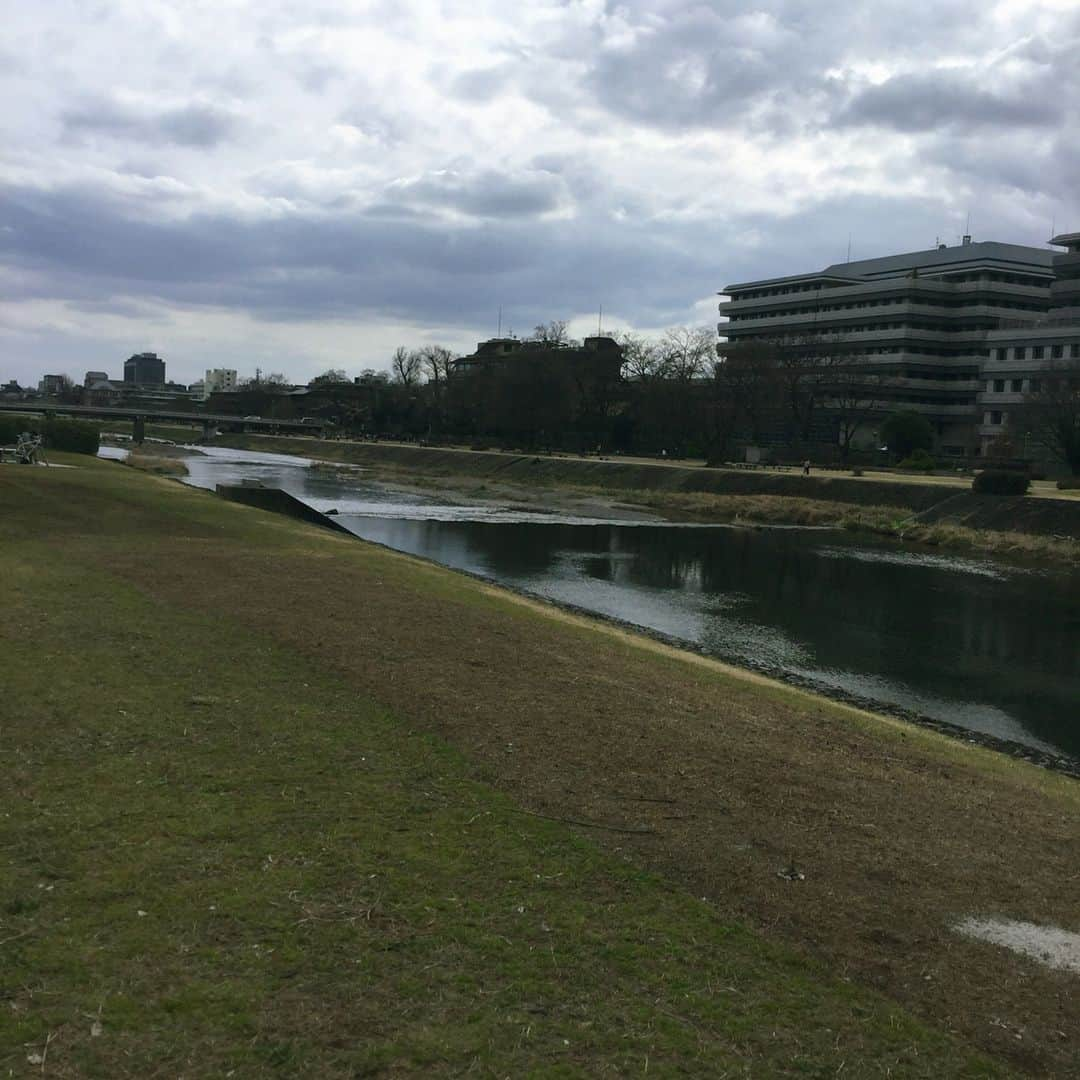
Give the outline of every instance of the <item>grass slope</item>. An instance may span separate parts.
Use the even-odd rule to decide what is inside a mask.
[[[936,1009],[883,976],[869,979],[830,937],[827,919],[809,950],[780,902],[765,920],[744,904],[748,856],[767,890],[812,909],[851,901],[816,857],[803,884],[776,879],[774,851],[793,839],[757,812],[740,856],[712,832],[695,797],[703,745],[689,715],[701,695],[736,728],[743,707],[809,724],[820,738],[824,718],[851,756],[843,772],[865,772],[857,744],[881,739],[901,775],[921,764],[932,811],[943,811],[930,770],[949,772],[1011,818],[1017,835],[999,839],[1006,856],[1028,848],[1036,861],[1076,823],[1072,789],[1038,773],[919,736],[889,735],[851,713],[742,681],[575,622],[559,621],[453,575],[105,463],[79,461],[79,470],[0,470],[0,535],[3,789],[0,828],[6,872],[0,886],[0,1067],[59,1076],[248,1075],[608,1075],[993,1076],[1009,1072],[1000,1055],[1039,1070],[1076,1060],[1065,981],[1006,963],[989,947],[951,943],[960,982],[986,980],[983,960],[1013,998],[1054,999],[1021,1027],[1005,1006],[995,1017],[943,1011],[939,1028],[864,984],[873,983],[930,1016]],[[737,822],[758,800],[741,755],[767,756],[768,733],[723,745],[728,768],[710,766],[709,797],[719,818]],[[687,744],[680,762],[647,740],[619,684],[640,699],[644,676],[668,705],[650,720]],[[625,744],[574,740],[602,695],[609,698]],[[1046,914],[1061,913],[1052,858],[1043,876],[1021,859],[1017,870]],[[819,779],[839,825],[839,856],[854,855],[843,819],[851,797],[828,771]],[[596,804],[576,789],[614,784],[629,802]],[[521,809],[625,829],[581,832]],[[519,664],[517,693],[493,666],[509,650]],[[902,902],[891,915],[902,941],[912,933]],[[902,894],[913,865],[874,896]],[[882,969],[889,941],[862,943]],[[630,751],[644,753],[652,768],[626,768]],[[961,843],[979,839],[957,819]],[[768,802],[785,803],[774,777]],[[591,754],[614,762],[614,779]]]

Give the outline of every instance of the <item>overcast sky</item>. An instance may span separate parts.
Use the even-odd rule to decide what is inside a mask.
[[[124,357],[149,348],[166,358],[169,377],[188,383],[212,365],[282,372],[301,382],[329,367],[385,368],[394,346],[439,342],[464,352],[502,327],[524,335],[539,321],[566,318],[578,334],[592,332],[602,304],[605,327],[656,331],[670,324],[715,324],[716,293],[725,283],[816,269],[847,257],[866,257],[957,242],[969,213],[974,238],[1044,245],[1051,229],[1080,230],[1080,2],[1076,0],[846,0],[497,2],[493,0],[304,0],[0,0],[0,380],[101,369],[119,378]]]

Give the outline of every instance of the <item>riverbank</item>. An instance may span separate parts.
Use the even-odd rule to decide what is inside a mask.
[[[633,1072],[778,1075],[991,1076],[1019,1069],[1064,1075],[1080,1066],[1075,976],[956,933],[966,915],[1006,915],[1074,930],[1079,786],[1065,778],[800,693],[412,560],[102,461],[71,469],[9,470],[0,477],[0,561],[5,577],[5,749],[11,764],[0,829],[10,866],[0,905],[9,1004],[0,1017],[1,1062],[13,1068],[46,1049],[55,1074],[242,1071],[347,1075],[365,1069],[417,1075]]]
[[[841,474],[803,476],[799,473],[693,468],[644,463],[440,449],[393,444],[250,436],[226,436],[216,440],[222,446],[308,456],[323,461],[363,465],[381,477],[445,491],[524,501],[542,496],[570,509],[603,500],[615,511],[652,511],[673,520],[828,526],[901,540],[908,543],[1001,556],[1043,559],[1070,563],[1080,559],[1080,500],[1073,498],[1007,498],[974,495],[964,486],[916,480],[856,478]]]

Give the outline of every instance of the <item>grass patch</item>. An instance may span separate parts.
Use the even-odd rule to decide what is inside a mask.
[[[977,903],[1068,921],[1077,789],[1054,777],[794,693],[753,683],[576,620],[558,619],[453,574],[103,462],[75,470],[11,470],[0,477],[0,571],[6,584],[0,633],[6,785],[0,798],[2,990],[0,1064],[18,1070],[46,1045],[52,1075],[259,1074],[584,1075],[645,1071],[662,1075],[996,1076],[1018,1066],[1067,1069],[1076,1044],[1066,987],[981,945],[950,938],[947,919]],[[798,885],[775,876],[793,854],[808,873]],[[576,831],[560,817],[610,827]]]

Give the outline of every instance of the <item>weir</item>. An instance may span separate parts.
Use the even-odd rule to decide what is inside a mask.
[[[331,518],[309,506],[282,489],[276,488],[268,488],[255,484],[228,485],[218,484],[215,490],[218,495],[228,500],[290,517],[352,536],[350,532]]]

